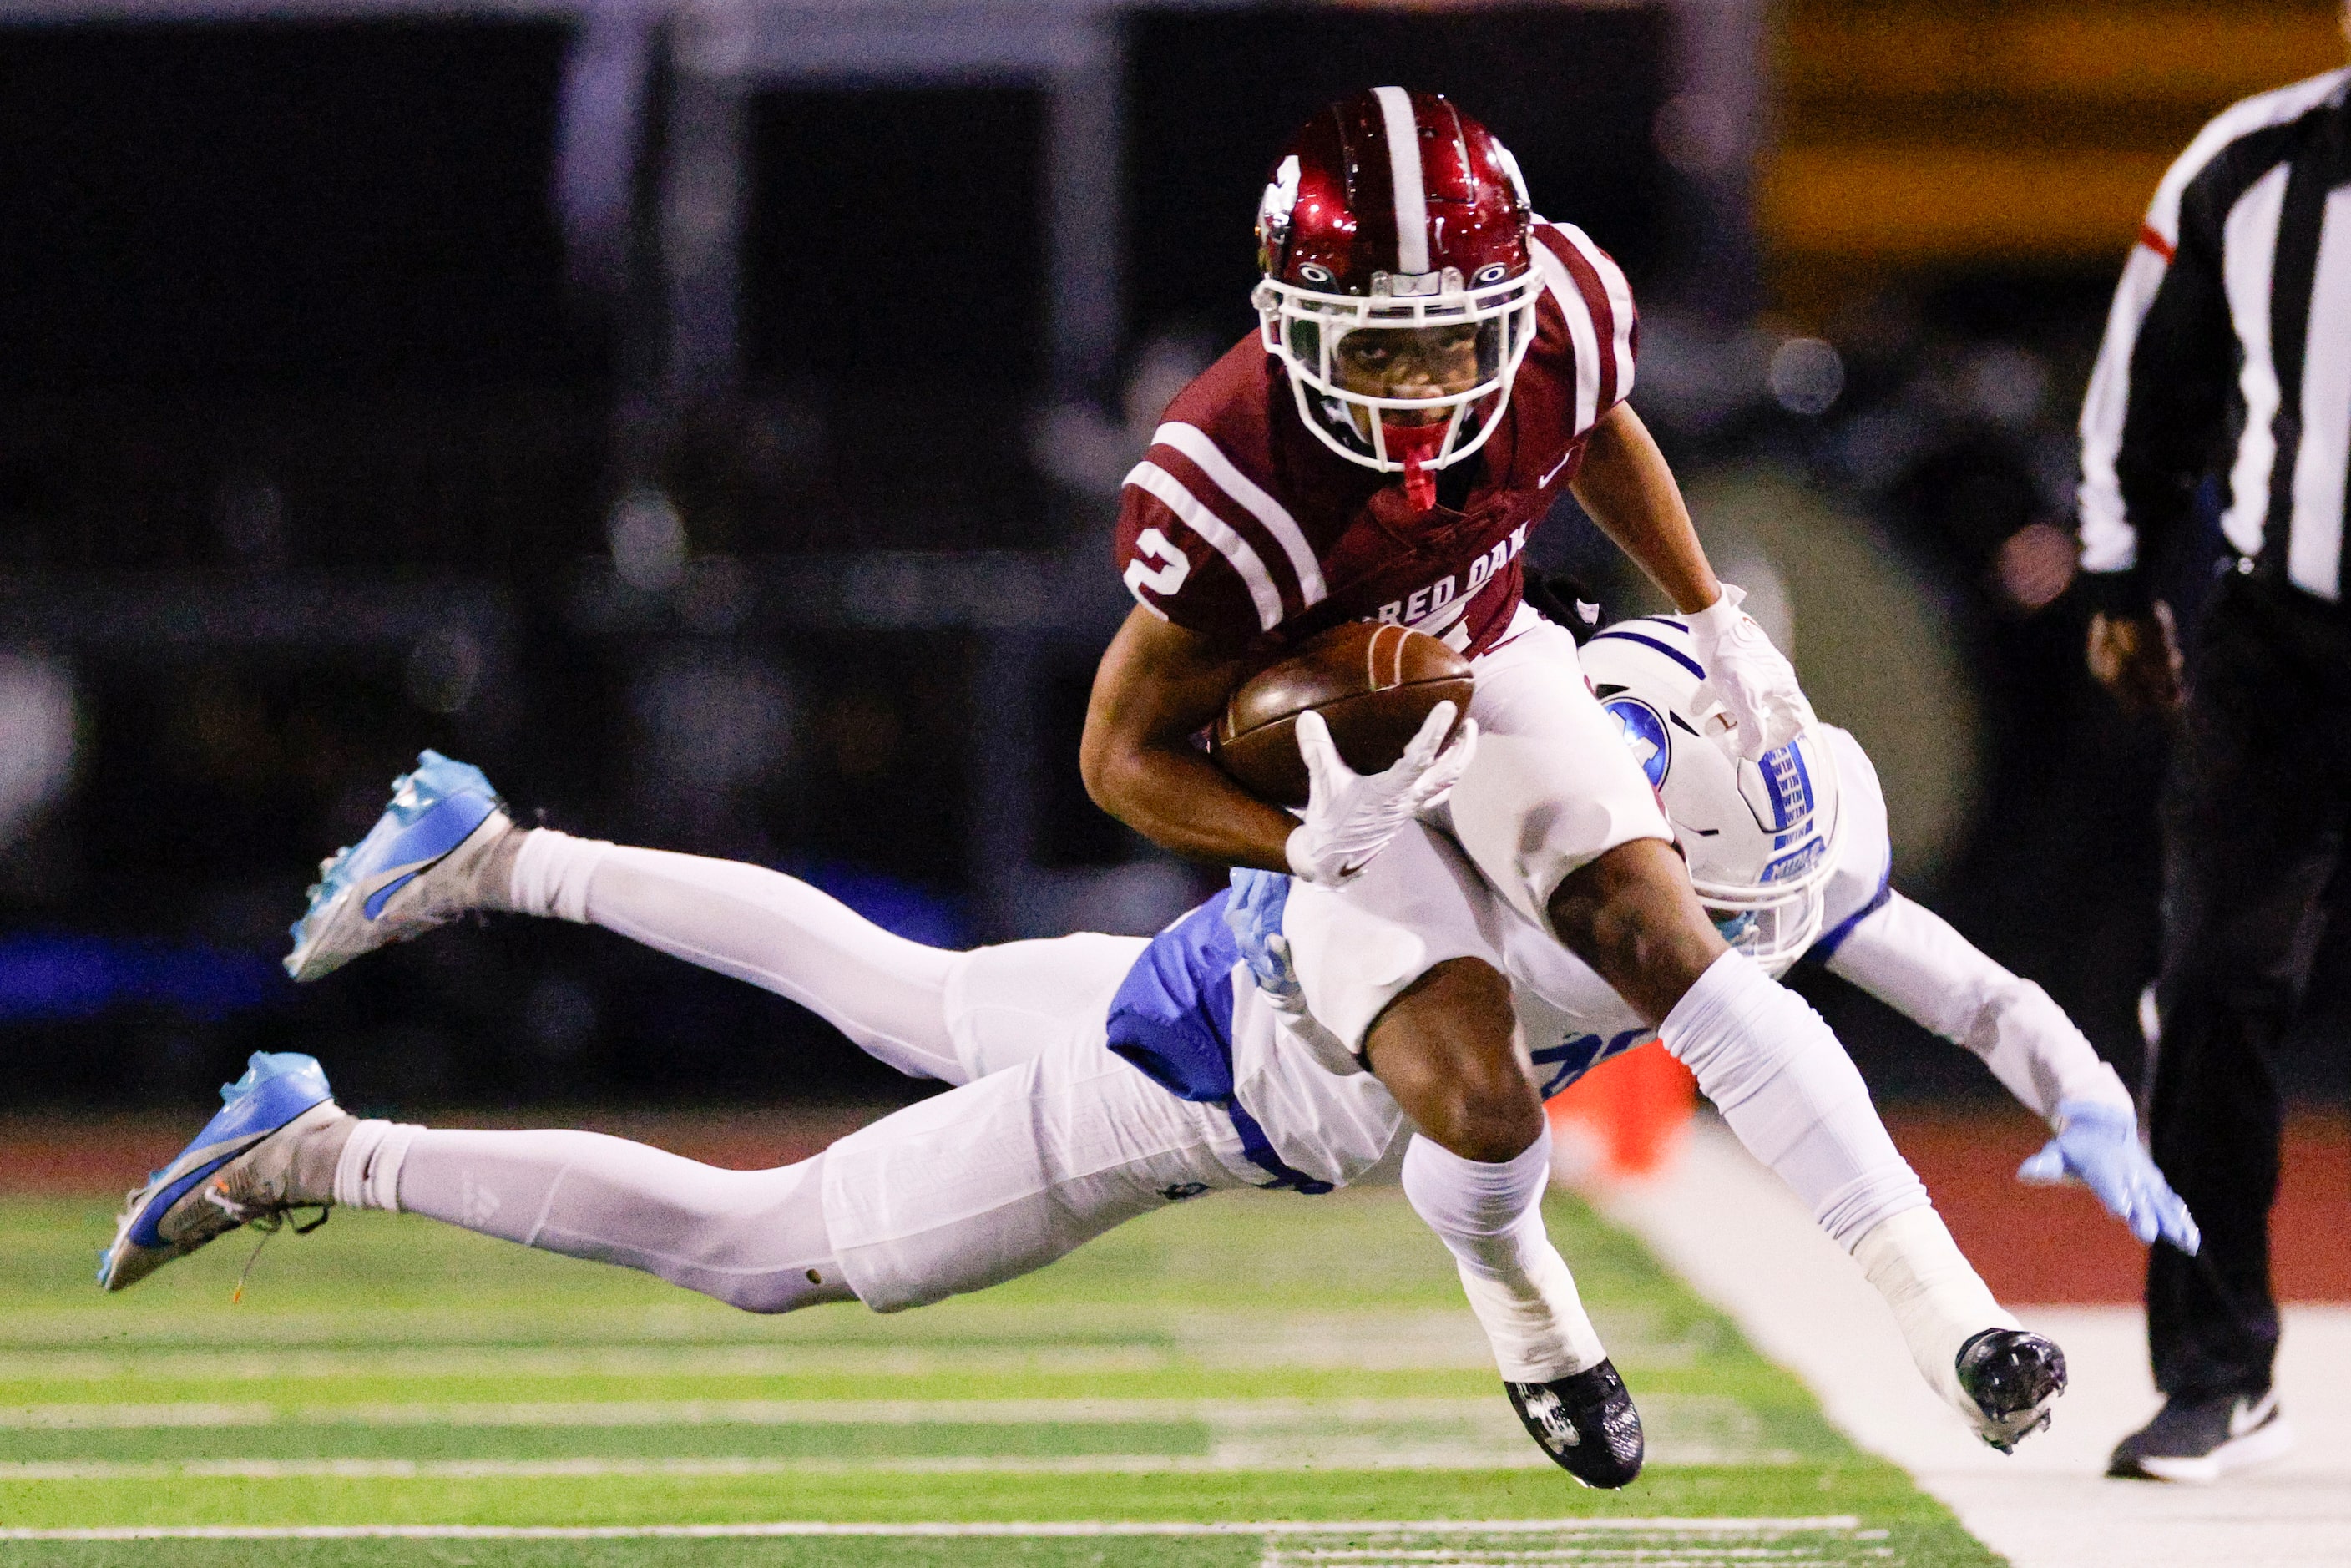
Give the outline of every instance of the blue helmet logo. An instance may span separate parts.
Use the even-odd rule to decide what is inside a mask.
[[[1653,708],[1635,697],[1618,696],[1602,705],[1619,725],[1624,737],[1654,789],[1662,787],[1668,770],[1670,741],[1666,723]]]

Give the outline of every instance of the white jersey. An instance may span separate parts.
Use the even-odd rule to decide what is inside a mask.
[[[1654,1038],[1656,1033],[1588,967],[1487,885],[1447,836],[1416,824],[1397,836],[1364,874],[1375,897],[1343,899],[1306,883],[1292,886],[1284,919],[1311,1017],[1298,1021],[1275,1009],[1256,988],[1224,918],[1223,893],[1147,940],[1081,936],[967,954],[948,992],[958,1056],[975,1077],[1030,1058],[1058,1030],[1097,1039],[1179,1097],[1230,1120],[1232,1137],[1217,1139],[1219,1158],[1250,1184],[1314,1192],[1356,1181],[1385,1161],[1409,1129],[1400,1109],[1359,1058],[1364,1034],[1381,1009],[1439,961],[1477,956],[1510,977],[1520,1032],[1547,1099],[1602,1061]],[[1977,1052],[2021,1101],[2050,1118],[2063,1099],[2132,1104],[2119,1080],[2041,988],[1992,963],[1934,915],[1889,890],[1890,846],[1882,787],[1865,754],[1848,732],[1823,726],[1844,798],[1837,867],[1826,888],[1823,933],[1806,954],[1933,1030]],[[1068,1029],[1041,1030],[1046,1014],[1068,1014]]]
[[[1560,946],[1547,931],[1516,913],[1499,927],[1502,967],[1512,981],[1522,1031],[1546,1099],[1559,1092],[1599,1062],[1655,1038],[1656,1033],[1582,960]],[[1824,888],[1822,932],[1804,956],[1825,961],[1861,920],[1885,905],[1890,895],[1890,841],[1882,787],[1865,753],[1848,731],[1822,725],[1828,753],[1837,768],[1842,809],[1835,868]]]

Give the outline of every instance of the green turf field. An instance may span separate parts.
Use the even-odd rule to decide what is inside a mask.
[[[891,1318],[838,1306],[768,1321],[735,1312],[637,1275],[528,1252],[410,1218],[341,1213],[318,1235],[271,1241],[239,1306],[229,1299],[250,1244],[235,1236],[116,1298],[89,1283],[105,1205],[0,1200],[0,1561],[17,1568],[388,1565],[985,1564],[1813,1563],[1982,1564],[1996,1562],[1896,1470],[1851,1449],[1792,1379],[1763,1362],[1633,1242],[1572,1202],[1554,1201],[1549,1219],[1646,1417],[1652,1457],[1644,1479],[1620,1495],[1583,1491],[1542,1459],[1511,1416],[1444,1254],[1394,1192],[1213,1197],[1135,1223],[1041,1274],[977,1297]]]

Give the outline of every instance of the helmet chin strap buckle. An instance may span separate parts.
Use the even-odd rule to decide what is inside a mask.
[[[1423,425],[1401,425],[1384,422],[1383,434],[1387,449],[1402,458],[1404,465],[1404,485],[1406,500],[1416,513],[1432,510],[1437,501],[1436,468],[1431,461],[1443,444],[1448,426],[1442,422]]]

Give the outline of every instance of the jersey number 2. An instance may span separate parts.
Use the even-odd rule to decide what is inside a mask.
[[[1144,587],[1164,597],[1177,591],[1189,574],[1189,559],[1155,526],[1143,529],[1135,540],[1136,556],[1128,564],[1123,579],[1131,592],[1139,593]],[[1163,563],[1155,567],[1146,564],[1146,555]]]

